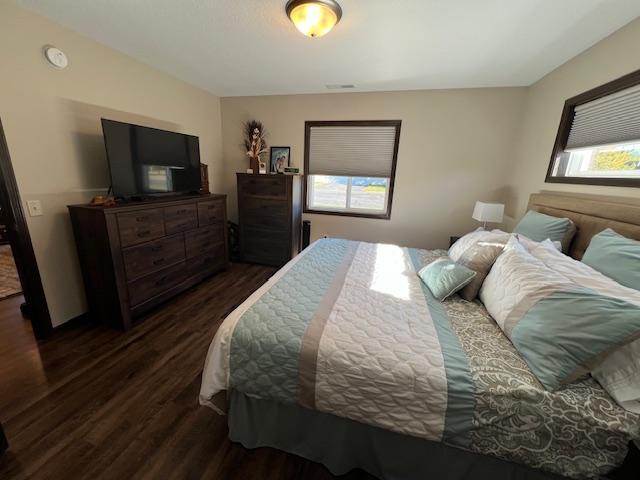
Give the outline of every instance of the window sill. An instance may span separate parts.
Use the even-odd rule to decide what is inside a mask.
[[[339,211],[321,210],[317,210],[305,208],[304,213],[308,214],[312,214],[329,215],[350,217],[361,218],[368,218],[375,219],[390,220],[390,213],[379,213],[381,214],[372,213],[374,214],[357,212]]]
[[[631,187],[640,188],[640,178],[613,178],[591,177],[562,177],[548,176],[545,180],[546,183],[573,184],[586,185],[611,186],[624,187]]]

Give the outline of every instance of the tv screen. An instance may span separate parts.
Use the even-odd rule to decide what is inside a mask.
[[[199,141],[198,137],[105,119],[102,119],[102,126],[110,172],[113,195],[117,197],[128,197],[178,193],[198,192],[201,186],[200,168]]]

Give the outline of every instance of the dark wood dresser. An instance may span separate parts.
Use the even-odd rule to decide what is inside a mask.
[[[111,207],[75,205],[69,207],[90,314],[94,319],[125,330],[130,328],[132,318],[192,286],[228,265],[228,253],[226,229],[226,196],[213,194],[169,200],[164,199],[146,202],[133,202]]]
[[[264,175],[237,173],[237,183],[239,218],[239,240],[242,259],[247,262],[278,266],[282,266],[300,252],[302,212],[302,200],[301,177],[297,175]]]

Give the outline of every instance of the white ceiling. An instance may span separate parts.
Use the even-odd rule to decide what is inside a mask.
[[[190,83],[222,96],[282,94],[327,92],[326,84],[355,84],[358,92],[414,89],[528,85],[640,15],[640,0],[338,0],[344,11],[342,21],[325,37],[313,39],[305,37],[296,30],[284,13],[285,0],[16,0],[22,5],[44,15],[61,24]]]

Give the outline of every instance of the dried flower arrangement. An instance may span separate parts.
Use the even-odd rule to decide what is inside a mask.
[[[266,132],[262,123],[252,119],[251,121],[245,122],[243,126],[245,135],[244,142],[246,153],[250,160],[250,167],[254,173],[258,173],[261,161],[260,162],[260,157],[262,154],[267,152]]]

